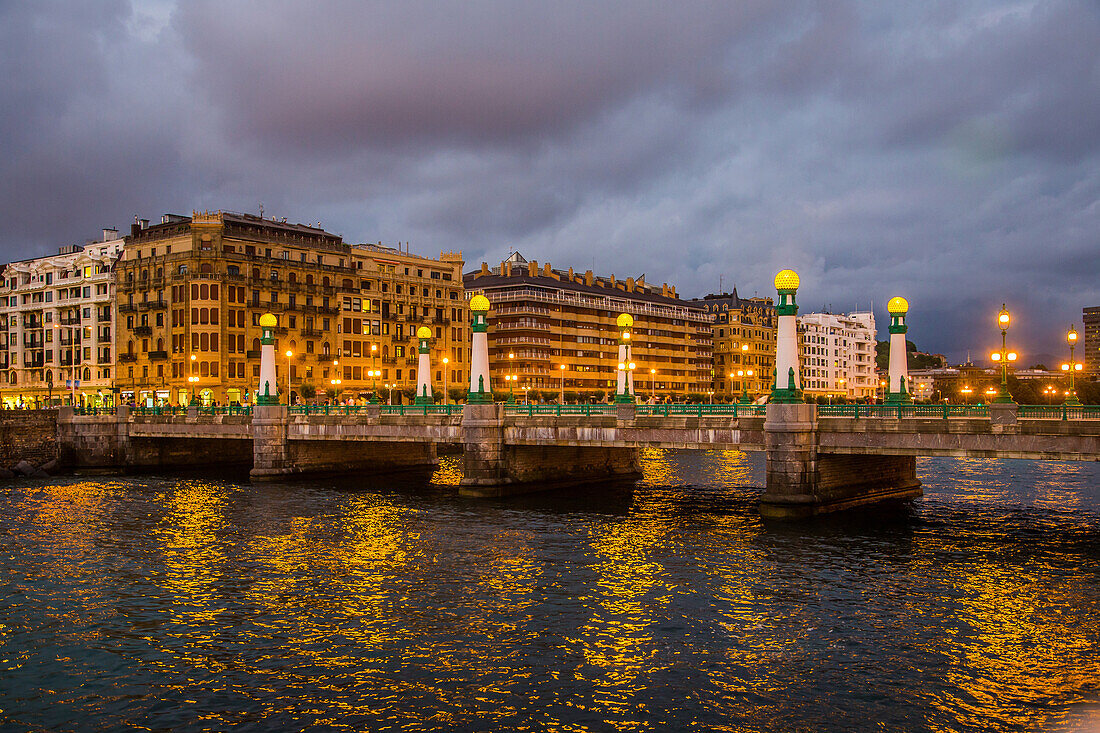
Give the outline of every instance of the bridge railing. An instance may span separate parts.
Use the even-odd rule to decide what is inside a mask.
[[[555,416],[570,415],[591,416],[616,415],[616,406],[612,404],[580,404],[570,405],[550,404],[546,405],[540,404],[518,404],[505,406],[505,415],[534,417],[541,416]]]
[[[221,415],[252,415],[252,405],[246,406],[222,406],[198,407],[198,414]]]
[[[870,405],[845,404],[841,405],[817,405],[818,417],[869,418],[904,419],[909,418],[933,418],[938,419],[961,418],[985,418],[989,416],[988,407],[984,405]]]
[[[1017,414],[1019,419],[1077,420],[1090,419],[1100,419],[1100,406],[1092,405],[1071,406],[1067,405],[1020,405]]]
[[[104,415],[113,415],[117,413],[114,407],[76,406],[73,411],[73,415],[83,415],[87,416]]]
[[[186,416],[189,407],[176,405],[167,405],[165,406],[134,406],[131,410],[131,415],[154,416],[169,415],[167,416],[179,415]]]
[[[727,415],[735,417],[761,417],[766,415],[766,405],[723,404],[670,404],[637,405],[636,416],[659,416],[663,417],[682,416],[693,416],[698,417],[718,415]]]
[[[430,405],[383,405],[355,406],[333,405],[303,406],[293,406],[289,408],[289,414],[314,415],[338,415],[343,416],[366,415],[376,411],[384,415],[416,416],[461,414],[463,406],[459,404],[453,404],[441,405],[434,404]]]

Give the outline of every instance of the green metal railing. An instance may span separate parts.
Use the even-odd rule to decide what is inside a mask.
[[[402,416],[409,415],[445,415],[450,416],[456,414],[462,414],[463,405],[449,404],[444,405],[435,404],[431,405],[385,405],[381,406],[381,414],[398,415]]]
[[[1020,405],[1018,409],[1017,418],[1023,419],[1073,420],[1092,419],[1100,419],[1100,406],[1094,405],[1071,406],[1067,405],[1052,405],[1048,406],[1038,405]]]
[[[507,405],[505,411],[507,415],[534,417],[539,416],[557,416],[568,415],[591,416],[612,415],[616,414],[616,404],[567,404],[563,405],[555,404],[517,404],[515,405]]]
[[[894,419],[917,418],[946,419],[951,418],[984,418],[989,416],[988,407],[983,405],[870,405],[845,404],[841,405],[817,405],[818,417],[873,418],[890,418]]]
[[[726,415],[734,417],[761,417],[766,414],[766,405],[747,405],[734,403],[720,404],[670,404],[637,405],[636,410],[636,416],[658,416],[662,417],[681,416],[693,416],[698,417],[720,415]]]
[[[178,415],[186,415],[188,410],[187,406],[171,405],[165,406],[136,406],[131,409],[131,414],[136,415],[151,416],[169,415],[167,416]]]
[[[396,405],[362,406],[327,405],[311,406],[293,406],[289,408],[289,414],[314,415],[328,415],[345,416],[366,415],[375,410],[379,410],[380,414],[406,416],[448,415],[461,414],[463,405],[451,404],[444,405],[434,404],[432,405]]]
[[[114,415],[116,411],[114,407],[97,407],[91,406],[87,407],[83,406],[78,406],[74,408],[74,415],[84,415],[88,416],[101,415]]]
[[[224,406],[198,407],[199,414],[222,415],[252,415],[252,406]]]

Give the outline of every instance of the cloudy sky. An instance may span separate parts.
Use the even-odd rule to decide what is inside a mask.
[[[133,220],[206,208],[256,212],[322,225],[352,241],[409,241],[415,253],[463,250],[468,269],[518,250],[530,259],[673,284],[687,297],[736,286],[742,295],[770,294],[774,272],[789,265],[802,274],[802,310],[874,308],[885,333],[885,301],[897,293],[911,299],[911,336],[922,348],[978,357],[998,341],[993,319],[1003,300],[1014,313],[1011,337],[1025,361],[1062,349],[1064,329],[1100,298],[1100,4],[1093,0],[1035,2],[740,0],[736,2],[368,2],[296,2],[11,0],[0,3],[0,258],[41,255]]]

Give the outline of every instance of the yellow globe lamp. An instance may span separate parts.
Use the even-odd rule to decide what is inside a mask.
[[[798,289],[800,283],[799,276],[793,270],[785,269],[779,272],[776,276],[774,282],[776,289],[780,291],[794,291]]]
[[[418,327],[416,334],[417,338],[422,339],[427,339],[431,338],[432,334],[431,329],[425,326]]]
[[[905,298],[898,296],[893,298],[889,301],[887,306],[889,314],[894,315],[903,315],[907,313],[909,305]]]
[[[278,321],[276,316],[271,313],[266,313],[259,318],[259,325],[264,328],[273,328],[277,326]]]
[[[1001,310],[998,314],[998,327],[1005,331],[1010,325],[1010,315],[1005,306],[1003,305]]]
[[[470,301],[469,307],[471,311],[481,313],[487,312],[490,308],[490,301],[484,295],[478,294],[472,297]]]
[[[1067,335],[1067,339],[1068,343],[1072,345],[1076,342],[1078,338],[1078,333],[1072,326]]]
[[[632,327],[634,322],[633,318],[630,314],[622,313],[617,318],[616,324],[620,330]]]

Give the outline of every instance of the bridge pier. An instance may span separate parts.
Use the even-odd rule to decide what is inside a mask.
[[[772,404],[768,405],[764,426],[767,463],[766,489],[761,498],[759,509],[763,517],[790,519],[807,517],[885,501],[907,500],[920,497],[922,492],[915,474],[915,455],[860,455],[823,453],[818,446],[817,406],[810,404]]]
[[[546,443],[535,445],[524,444],[512,445],[506,443],[505,404],[468,404],[464,409],[462,426],[464,445],[464,471],[459,491],[461,496],[474,498],[497,497],[540,491],[562,486],[603,481],[618,477],[636,477],[641,475],[638,448]]]

